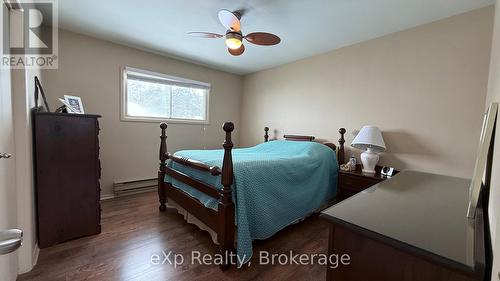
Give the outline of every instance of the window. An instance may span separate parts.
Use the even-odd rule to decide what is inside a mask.
[[[128,67],[123,70],[123,91],[122,120],[127,121],[152,121],[154,122],[163,121],[193,123],[199,123],[204,124],[208,123],[208,111],[210,84],[162,74]]]

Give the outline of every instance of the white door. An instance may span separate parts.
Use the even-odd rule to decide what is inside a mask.
[[[11,85],[11,71],[7,69],[0,69],[0,240],[5,239],[5,235],[2,237],[2,231],[15,228],[17,227],[17,196],[15,186],[15,160],[12,154],[14,150],[14,139]],[[8,254],[0,255],[0,281],[6,281],[16,280],[18,268],[18,260],[16,251]],[[1,19],[3,24],[6,23],[5,18],[8,14],[5,9],[0,9],[3,11]],[[2,0],[1,5],[5,5]],[[3,36],[4,40],[6,36]],[[4,44],[9,42],[3,42]]]

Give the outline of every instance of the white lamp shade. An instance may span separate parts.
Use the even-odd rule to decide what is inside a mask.
[[[379,128],[374,126],[364,126],[352,142],[351,145],[352,146],[359,149],[366,150],[368,147],[377,152],[382,152],[386,150],[385,142],[384,141],[381,132]]]

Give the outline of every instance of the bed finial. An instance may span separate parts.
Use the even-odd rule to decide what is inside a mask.
[[[166,164],[166,160],[168,159],[167,153],[167,149],[166,138],[167,140],[166,130],[168,126],[166,123],[161,123],[160,126],[161,130],[161,134],[160,139],[161,139],[160,148],[160,153],[159,157],[160,161],[160,168],[164,168]]]
[[[229,192],[229,195],[231,195],[231,186],[233,182],[233,175],[232,150],[233,146],[231,134],[234,129],[234,124],[231,122],[224,122],[223,128],[226,133],[225,138],[223,145],[224,151],[224,155],[222,171],[222,177],[221,182],[224,187],[223,189],[223,193]],[[231,200],[231,198],[227,198],[225,199]],[[224,199],[224,195],[223,197],[222,199]]]
[[[269,129],[269,127],[264,127],[265,134],[264,137],[264,141],[267,142],[268,142],[269,137],[268,133]]]
[[[340,127],[339,132],[341,136],[339,140],[339,141],[338,160],[339,164],[344,164],[345,159],[344,142],[345,144],[344,134],[346,133],[346,129],[345,128],[341,128]]]
[[[231,122],[225,122],[223,125],[223,130],[227,133],[231,133],[234,129],[234,124]]]
[[[234,129],[234,124],[231,122],[225,122],[223,128],[226,133],[224,143],[223,142],[224,153],[221,182],[223,186],[222,190],[219,191],[221,197],[218,204],[219,224],[218,236],[219,248],[220,253],[225,256],[234,250],[234,204],[232,200],[232,188],[234,175],[233,172],[232,151],[233,145],[231,137],[231,134]],[[229,264],[226,263],[219,266],[224,270],[228,268]]]
[[[165,177],[166,160],[168,159],[166,139],[167,139],[166,130],[168,126],[165,122],[160,124],[161,132],[160,138],[161,140],[159,154],[160,165],[158,173],[158,192],[160,205],[159,208],[162,212],[166,210],[166,196],[163,184],[163,181]]]

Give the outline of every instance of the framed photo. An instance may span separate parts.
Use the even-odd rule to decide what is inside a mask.
[[[71,113],[76,114],[76,109],[73,109],[72,106],[63,99],[61,98],[59,98],[59,101],[66,106],[67,113]]]
[[[469,200],[467,212],[467,218],[474,218],[476,209],[478,204],[479,196],[482,186],[488,183],[488,174],[492,167],[487,167],[488,161],[488,155],[490,151],[490,147],[494,138],[493,133],[495,128],[498,108],[498,103],[491,103],[484,116],[478,150],[473,177],[469,189]]]
[[[76,96],[66,95],[64,95],[64,98],[66,106],[70,105],[70,110],[68,111],[74,111],[71,113],[84,114],[84,111],[83,104],[80,97]]]

